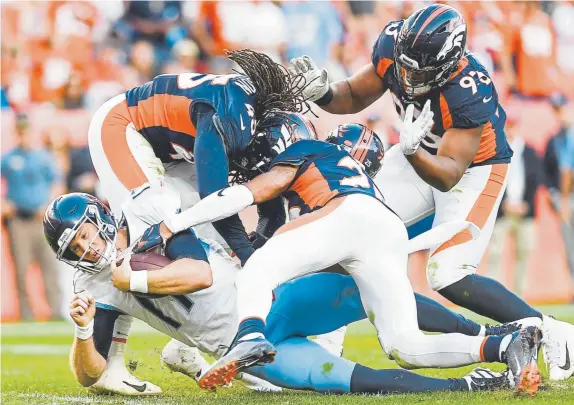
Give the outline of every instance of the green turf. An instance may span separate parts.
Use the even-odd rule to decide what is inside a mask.
[[[96,396],[89,393],[75,382],[68,365],[68,352],[72,337],[72,325],[65,323],[46,323],[42,324],[19,324],[2,326],[2,382],[2,404],[157,404],[167,405],[214,404],[247,405],[256,404],[266,405],[283,404],[355,404],[359,403],[380,404],[481,404],[492,405],[501,403],[540,404],[574,404],[574,377],[565,382],[551,383],[545,380],[536,398],[516,397],[510,392],[478,393],[442,393],[411,395],[393,395],[381,397],[319,395],[314,393],[289,391],[279,394],[255,393],[238,386],[221,389],[214,393],[206,393],[199,390],[194,382],[185,376],[161,368],[159,354],[163,345],[170,339],[140,324],[135,324],[126,351],[126,359],[137,361],[136,376],[159,384],[164,390],[164,396],[144,399],[113,396]],[[351,326],[345,342],[345,356],[364,365],[380,368],[393,368],[397,366],[384,356],[369,324],[363,322]],[[465,374],[474,367],[443,370],[428,369],[419,372],[426,375],[438,377],[457,377]],[[574,322],[574,306],[544,308],[545,312],[554,314],[559,318]],[[500,365],[490,368],[501,369]]]

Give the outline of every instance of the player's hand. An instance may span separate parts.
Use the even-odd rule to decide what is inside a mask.
[[[400,146],[404,155],[412,155],[418,150],[420,143],[431,129],[434,124],[433,118],[434,114],[430,109],[430,100],[427,100],[419,116],[414,121],[414,105],[410,104],[406,110],[400,135]]]
[[[111,280],[114,287],[121,291],[127,292],[130,291],[130,280],[132,271],[130,265],[130,256],[124,258],[120,264],[113,262],[111,266]]]
[[[70,310],[69,314],[74,322],[76,324],[81,327],[85,327],[91,322],[95,315],[96,306],[95,301],[92,295],[85,291],[75,295],[72,299],[69,306]]]
[[[143,234],[135,248],[134,247],[133,253],[141,253],[149,251],[159,247],[164,248],[167,241],[173,234],[165,224],[166,223],[162,222],[161,223],[150,226]]]
[[[326,94],[329,88],[328,74],[326,70],[317,68],[310,56],[304,56],[292,59],[288,68],[288,71],[292,77],[299,75],[304,76],[305,82],[301,81],[301,86],[304,86],[302,93],[303,97],[307,100],[314,101],[318,100]]]

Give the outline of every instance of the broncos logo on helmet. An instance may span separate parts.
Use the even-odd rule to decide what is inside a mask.
[[[339,126],[330,132],[325,141],[333,144],[342,146],[354,159],[363,165],[368,175],[372,178],[377,174],[381,167],[384,154],[384,146],[378,135],[368,128],[360,124],[347,124]]]

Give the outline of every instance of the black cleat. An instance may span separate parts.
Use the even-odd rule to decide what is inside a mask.
[[[528,327],[515,333],[505,352],[502,355],[503,360],[508,366],[508,370],[512,379],[513,385],[517,392],[527,391],[531,396],[535,395],[541,382],[541,377],[537,362],[538,356],[538,351],[540,347],[542,335],[541,331],[536,327]]]
[[[242,341],[238,343],[226,354],[217,361],[200,377],[198,382],[201,389],[213,390],[218,386],[223,386],[229,384],[239,372],[251,367],[273,362],[276,351],[274,346],[264,338],[258,338],[250,340]]]
[[[498,325],[493,325],[485,324],[485,336],[490,336],[505,335],[513,333],[522,329],[522,325],[517,322],[512,322]]]
[[[508,370],[501,373],[493,371],[489,369],[480,367],[472,370],[471,373],[462,378],[467,382],[470,391],[489,391],[502,389],[506,389],[511,387]]]

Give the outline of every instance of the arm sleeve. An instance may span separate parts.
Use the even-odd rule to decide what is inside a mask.
[[[166,247],[166,255],[169,259],[174,260],[185,258],[191,258],[195,260],[200,260],[206,262],[208,262],[207,254],[202,244],[197,237],[194,232],[190,229],[177,234],[168,240]]]
[[[229,164],[223,139],[217,131],[213,122],[214,111],[210,108],[207,112],[205,108],[198,115],[196,126],[197,134],[194,148],[196,175],[200,197],[203,198],[212,193],[228,186]],[[212,224],[225,240],[243,264],[253,252],[252,248],[244,227],[238,215],[233,216],[215,222]]]

